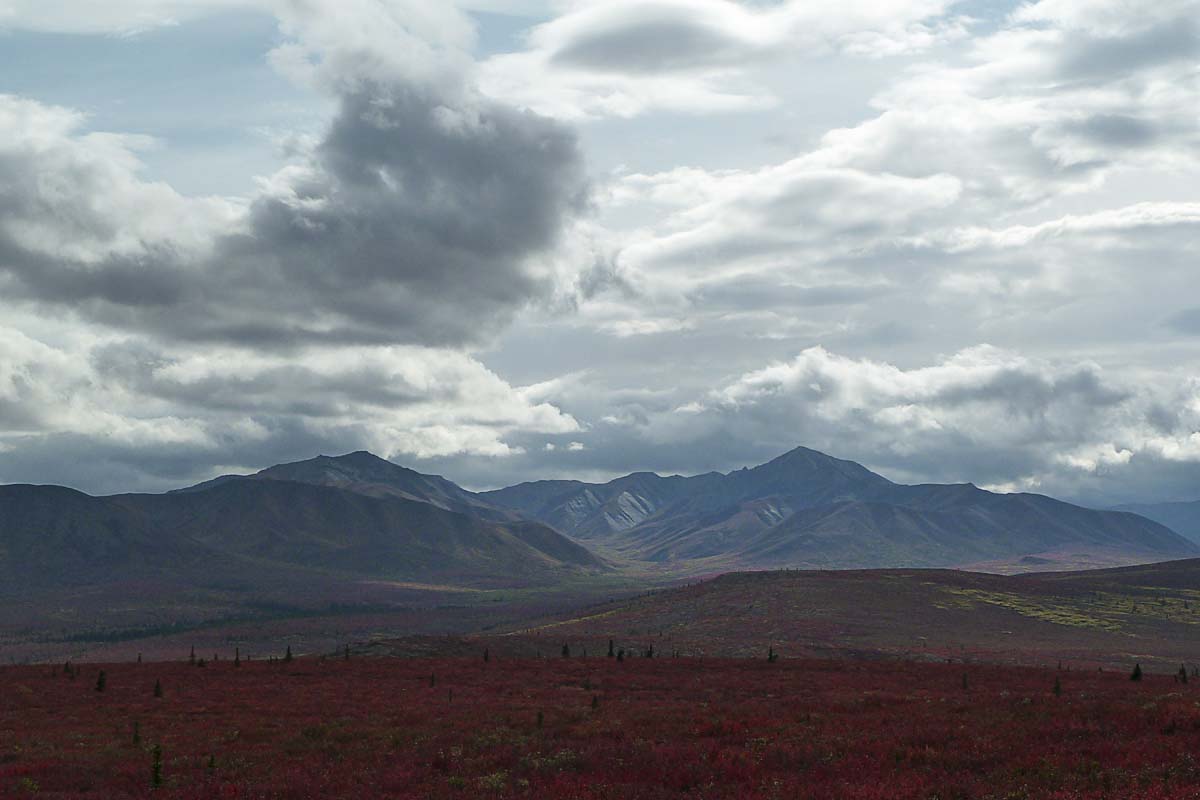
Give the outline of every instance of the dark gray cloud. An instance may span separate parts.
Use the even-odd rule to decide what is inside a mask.
[[[164,238],[123,242],[122,220],[104,207],[106,196],[126,191],[149,203],[155,198],[142,187],[64,135],[53,143],[74,161],[37,157],[36,143],[0,155],[0,211],[15,223],[0,232],[0,265],[9,293],[48,305],[67,306],[104,323],[172,338],[279,347],[312,343],[409,343],[455,345],[484,340],[523,306],[555,293],[553,273],[531,263],[554,248],[567,224],[587,209],[588,189],[582,159],[574,134],[558,123],[475,96],[444,97],[428,86],[358,81],[339,99],[340,107],[326,135],[306,161],[276,177],[270,188],[253,201],[245,217],[208,230],[211,239],[180,248],[167,224],[155,231]],[[40,250],[46,220],[51,220],[55,249]],[[188,202],[175,196],[180,213],[188,213]]]
[[[653,19],[642,22],[632,19],[624,29],[589,30],[566,42],[552,54],[552,61],[561,65],[582,67],[602,71],[654,74],[679,70],[691,70],[742,61],[753,54],[754,45],[738,39],[734,32],[719,29],[701,16],[688,14],[682,8],[677,19]]]

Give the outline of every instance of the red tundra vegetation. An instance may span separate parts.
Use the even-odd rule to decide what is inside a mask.
[[[160,663],[0,668],[0,798],[163,798],[845,798],[1200,798],[1200,681],[1159,674],[1130,681],[1130,671],[1070,671],[941,663],[768,660],[766,650],[758,660],[578,656],[537,659],[400,659],[348,658]]]

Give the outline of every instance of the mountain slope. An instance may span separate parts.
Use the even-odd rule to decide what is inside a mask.
[[[0,485],[0,585],[12,589],[67,584],[83,584],[148,573],[156,569],[171,569],[198,563],[208,553],[204,547],[188,539],[163,536],[141,515],[102,498],[95,498],[67,488],[54,486]]]
[[[1120,506],[1113,510],[1137,514],[1166,526],[1193,542],[1200,543],[1200,501],[1154,504],[1139,504]]]
[[[642,472],[601,485],[567,482],[519,485],[483,495],[490,503],[507,506],[555,527],[576,538],[594,542],[624,556],[664,564],[698,559],[713,561],[712,568],[948,566],[1056,552],[1104,552],[1106,559],[1123,563],[1196,555],[1200,549],[1155,522],[1130,514],[1093,511],[1034,494],[993,494],[969,484],[907,486],[895,484],[856,463],[837,459],[806,448],[798,448],[763,465],[722,475],[714,473],[693,478],[664,478]]]
[[[476,585],[521,585],[552,582],[574,574],[607,570],[607,566],[587,549],[542,524],[528,521],[497,522],[394,496],[375,497],[344,489],[278,480],[229,479],[202,490],[162,495],[127,495],[98,498],[58,487],[0,486],[0,572],[5,588],[95,585],[167,575],[183,584],[208,585],[233,575],[265,584],[296,580],[306,573]]]
[[[236,480],[268,480],[293,482],[342,489],[374,497],[391,497],[422,502],[447,510],[497,520],[513,519],[514,515],[489,504],[479,496],[465,490],[441,476],[426,475],[398,465],[363,450],[338,457],[320,456],[308,460],[273,466],[249,476],[224,476],[171,494],[195,493]]]
[[[538,523],[503,524],[445,510],[429,504],[392,496],[374,497],[337,488],[276,480],[239,480],[225,482],[209,490],[176,495],[134,495],[114,497],[112,501],[152,521],[154,526],[227,554],[308,567],[320,567],[392,579],[425,579],[483,581],[498,578],[535,578],[563,568],[599,568],[601,564],[588,550]]]

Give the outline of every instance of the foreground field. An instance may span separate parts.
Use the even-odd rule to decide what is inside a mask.
[[[72,679],[58,666],[0,668],[0,796],[80,798],[413,798],[534,797],[595,798],[671,797],[734,798],[1200,798],[1200,683],[1155,674],[1133,683],[1127,673],[886,662],[607,658],[535,660],[303,659],[287,662],[84,665]],[[157,751],[161,786],[154,790]]]

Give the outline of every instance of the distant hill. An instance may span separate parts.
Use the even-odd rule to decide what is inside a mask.
[[[1138,514],[1168,527],[1193,542],[1200,544],[1200,501],[1154,504],[1139,504],[1119,506],[1115,510]]]
[[[1198,555],[1200,548],[1157,523],[1134,514],[1090,510],[1033,494],[995,494],[969,484],[907,486],[895,484],[854,462],[837,459],[807,448],[798,448],[763,465],[726,474],[711,473],[694,477],[664,477],[641,472],[603,484],[557,481],[524,484],[481,494],[484,500],[537,519],[577,539],[608,548],[622,556],[664,564],[700,560],[713,561],[713,568],[948,566],[1069,551],[1073,553],[1104,552],[1106,560],[1130,563]]]
[[[237,480],[266,480],[295,482],[342,489],[374,497],[390,497],[423,502],[442,509],[497,520],[512,520],[516,515],[492,505],[441,476],[426,475],[398,465],[363,450],[338,457],[322,456],[299,462],[277,465],[248,476],[227,475],[171,494],[192,493]]]
[[[1194,591],[1200,584],[1200,560],[1186,560],[1138,567],[1065,573],[1005,576],[945,570],[791,571],[732,573],[695,584],[587,608],[573,614],[534,621],[517,630],[447,645],[467,653],[489,646],[500,655],[544,652],[568,642],[574,652],[605,653],[608,640],[638,655],[652,647],[659,656],[682,654],[765,658],[770,647],[785,657],[884,657],[1078,666],[1114,665],[1128,670],[1136,660],[1170,671],[1200,662],[1200,605]],[[409,644],[397,642],[390,650],[403,653]]]
[[[256,478],[230,478],[188,491],[161,495],[125,495],[97,498],[58,487],[0,486],[0,573],[7,588],[77,586],[166,575],[201,585],[232,573],[269,584],[283,572],[292,577],[299,571],[400,581],[447,582],[468,585],[519,585],[551,582],[574,574],[608,570],[605,564],[585,548],[539,522],[524,520],[500,521],[454,511],[382,490],[372,494],[335,486]],[[336,474],[339,465],[334,458],[329,471]]]

